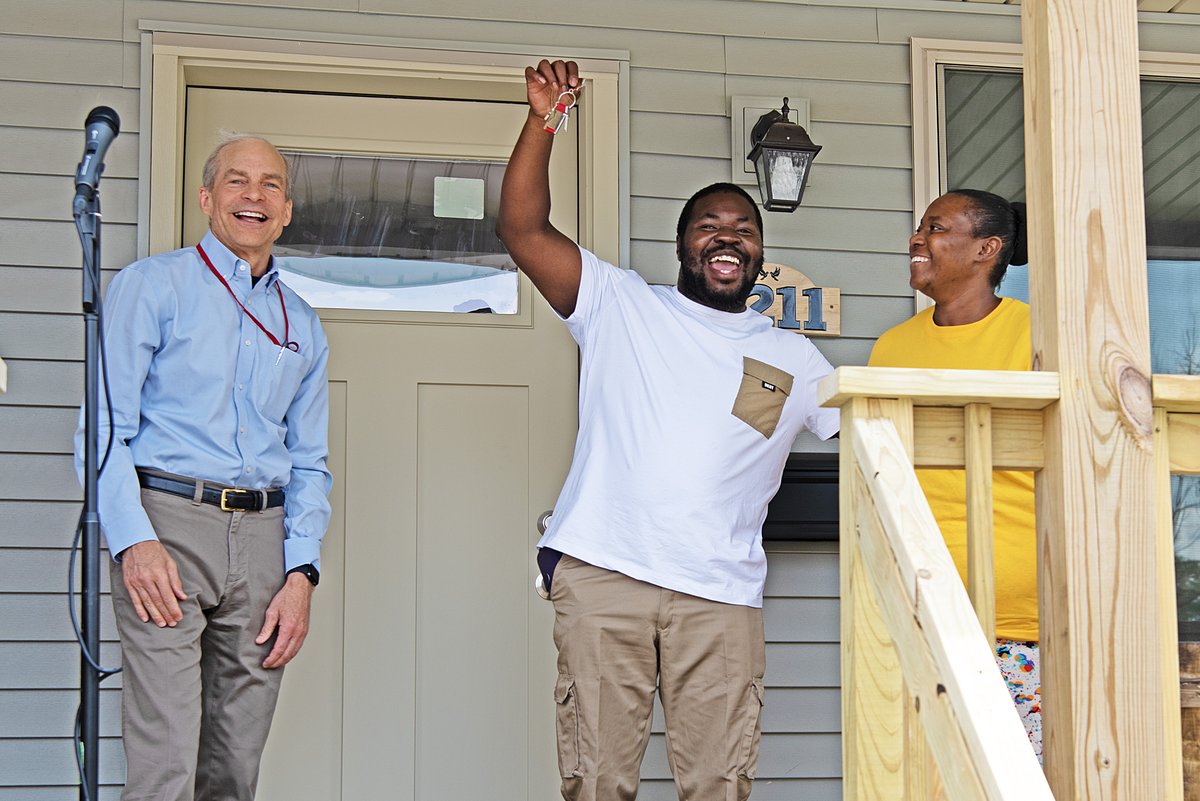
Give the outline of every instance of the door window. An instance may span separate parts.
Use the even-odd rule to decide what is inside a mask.
[[[505,166],[503,162],[359,156],[284,150],[291,166],[293,217],[273,251],[287,284],[316,308],[515,314],[518,310],[517,270],[495,233],[500,192]]]

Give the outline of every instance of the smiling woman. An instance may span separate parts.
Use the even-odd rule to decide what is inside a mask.
[[[1025,263],[1024,208],[986,191],[958,190],[945,194],[930,205],[909,242],[911,286],[929,295],[936,304],[885,333],[873,347],[870,366],[958,369],[1030,370],[1031,358],[1029,306],[1015,299],[998,297],[995,292],[1010,263]],[[1025,472],[998,471],[993,475],[996,591],[996,657],[1036,753],[1041,756],[1040,684],[1038,668],[1037,578],[1033,475]],[[962,470],[917,470],[918,477],[964,583],[967,578],[965,474]]]
[[[1000,304],[995,292],[1013,256],[1018,232],[1022,224],[1023,206],[1013,206],[997,196],[972,190],[960,190],[941,196],[930,205],[909,242],[910,264],[910,286],[933,298],[936,305],[932,317],[938,325],[962,325],[980,321]],[[1022,252],[1018,261],[1024,262]]]

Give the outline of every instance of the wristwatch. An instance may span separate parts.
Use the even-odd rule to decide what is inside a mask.
[[[293,568],[287,571],[285,575],[289,575],[297,572],[302,573],[311,583],[314,587],[318,585],[320,576],[318,570],[311,564],[305,564]]]

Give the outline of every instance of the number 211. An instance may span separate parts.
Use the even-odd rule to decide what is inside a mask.
[[[823,319],[822,287],[813,287],[800,290],[808,302],[808,311],[807,320],[801,325],[797,317],[797,288],[793,286],[782,286],[777,290],[782,299],[782,314],[776,325],[782,329],[795,330],[826,331],[826,324]],[[763,313],[773,305],[775,292],[768,286],[757,283],[750,294],[756,298],[750,307],[754,312]]]

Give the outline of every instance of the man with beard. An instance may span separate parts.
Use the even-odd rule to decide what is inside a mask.
[[[757,761],[765,651],[761,608],[766,566],[760,531],[796,434],[807,428],[825,439],[837,432],[838,412],[816,406],[815,385],[832,367],[804,337],[775,329],[770,320],[745,308],[763,261],[762,218],[751,197],[731,183],[702,188],[686,203],[678,224],[676,245],[680,268],[677,286],[650,286],[636,273],[604,263],[551,226],[548,166],[553,139],[546,122],[562,92],[583,88],[574,62],[543,62],[525,70],[530,111],[504,177],[498,231],[515,261],[562,317],[581,348],[579,427],[574,459],[538,554],[542,585],[555,606],[559,673],[555,690],[562,794],[569,801],[635,799],[657,687],[665,715],[668,754],[679,796],[690,801],[727,801],[748,798]]]

